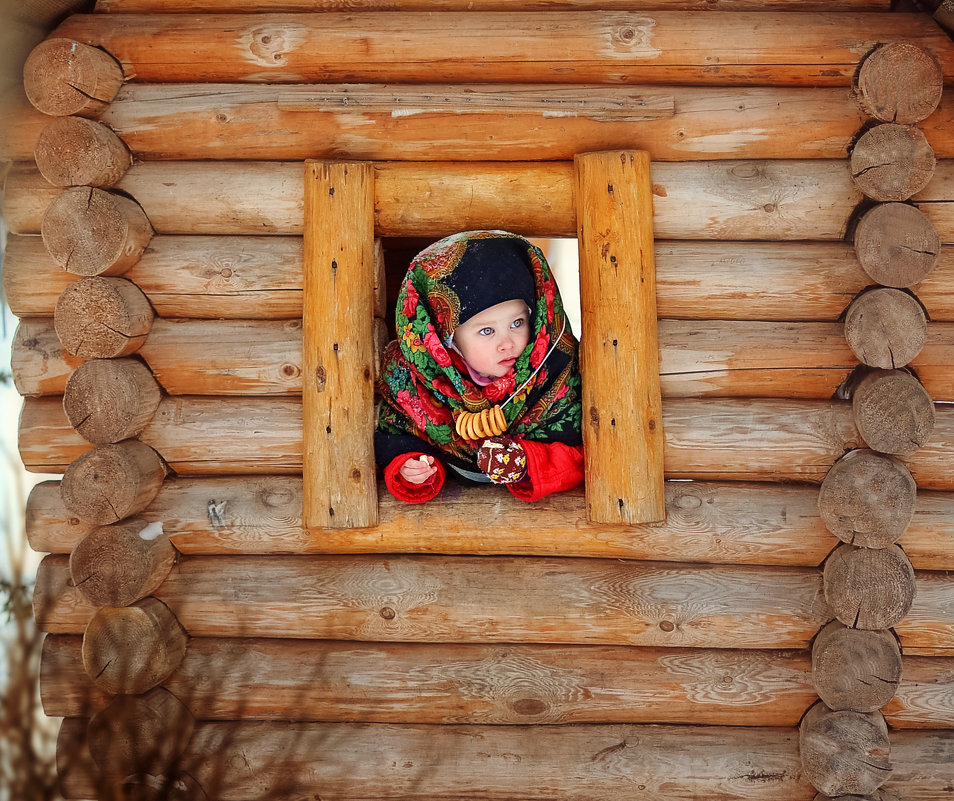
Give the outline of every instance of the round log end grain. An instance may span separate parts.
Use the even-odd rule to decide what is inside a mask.
[[[856,185],[865,195],[879,201],[901,201],[906,200],[919,192],[929,183],[935,172],[936,160],[934,152],[923,133],[917,128],[891,123],[885,123],[872,128],[861,137],[852,149],[850,160],[851,176]]]
[[[24,65],[24,87],[26,95],[33,106],[42,113],[54,116],[76,115],[95,118],[111,103],[124,81],[123,71],[118,61],[103,50],[69,39],[50,38],[37,45],[31,52]]]
[[[910,523],[914,513],[917,485],[907,466],[887,456],[867,450],[857,450],[850,452],[833,464],[821,484],[818,501],[819,512],[828,530],[845,543],[872,548],[883,548],[896,542]]]
[[[95,359],[82,364],[68,377],[63,398],[64,410],[71,426],[87,440],[95,444],[115,443],[138,435],[154,416],[160,402],[162,393],[158,383],[147,366],[133,357],[113,359]]]
[[[894,696],[901,679],[902,663],[899,645],[890,632],[865,630],[848,628],[838,621],[832,621],[819,632],[812,646],[812,674],[815,690],[826,705],[835,710],[851,710],[857,712],[873,712],[888,703]]]
[[[896,625],[904,619],[911,607],[915,594],[915,576],[910,560],[898,546],[894,545],[881,549],[871,549],[842,544],[826,560],[823,573],[823,586],[826,600],[838,620],[850,627],[871,630],[886,629]]]
[[[929,440],[935,426],[935,411],[933,401],[921,383],[909,373],[898,370],[875,370],[859,382],[853,393],[852,406],[854,419],[860,435],[870,449],[892,455],[911,456]]]
[[[164,480],[165,470],[162,460],[154,450],[138,440],[130,439],[120,443],[98,446],[80,456],[69,465],[60,484],[61,498],[68,511],[82,521],[98,525],[107,525],[118,522],[145,509],[156,496]]]
[[[855,88],[861,108],[869,115],[881,121],[905,124],[915,124],[925,119],[935,111],[940,102],[943,89],[943,72],[936,58],[930,53],[910,42],[893,42],[873,50],[862,62],[858,72]]]
[[[845,337],[852,350],[861,362],[870,366],[888,369],[902,367],[910,363],[921,351],[926,340],[927,320],[922,306],[914,297],[898,289],[882,287],[867,291],[856,297],[848,307],[845,318]]]
[[[880,713],[862,713],[844,710],[836,711],[819,702],[808,711],[800,724],[799,741],[803,775],[816,788],[830,797],[845,795],[866,795],[874,792],[891,776],[890,747],[886,723]]]
[[[71,355],[87,358],[112,358],[133,353],[142,346],[151,329],[155,314],[144,293],[134,284],[126,279],[96,276],[81,279],[68,286],[58,298],[54,312],[54,327],[62,345]]]
[[[55,118],[41,132],[34,150],[35,161],[40,172],[46,180],[55,186],[66,187],[77,186],[110,187],[117,183],[132,164],[131,154],[121,139],[107,126],[97,121],[75,116]]]
[[[937,263],[940,252],[940,238],[932,221],[920,209],[901,203],[889,203],[876,206],[864,214],[859,221],[855,232],[854,243],[856,254],[863,269],[874,281],[888,287],[907,288],[915,285],[925,278]]]
[[[69,563],[72,582],[94,606],[120,607],[129,605],[153,593],[170,573],[175,562],[176,552],[167,535],[163,534],[159,523],[151,524],[136,517],[117,524],[96,528],[84,537],[72,551]]]
[[[51,203],[44,214],[41,227],[43,241],[53,261],[68,272],[78,275],[89,276],[121,274],[138,262],[152,236],[152,227],[142,208],[128,197],[91,186],[69,187]]]
[[[195,718],[185,704],[165,688],[156,687],[141,695],[118,695],[105,707],[90,719],[87,730],[87,740],[91,756],[104,773],[111,776],[146,776],[154,774],[167,774],[175,765],[186,748],[194,730]]]
[[[158,599],[151,597],[140,600],[130,606],[119,608],[104,607],[98,610],[91,619],[83,635],[82,658],[85,671],[94,684],[104,692],[120,694],[143,693],[155,687],[170,675],[180,663],[185,653],[187,634],[173,613]]]

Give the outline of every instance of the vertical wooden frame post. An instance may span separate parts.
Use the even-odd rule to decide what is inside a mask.
[[[303,520],[306,528],[321,527],[347,528],[377,525],[377,499],[373,448],[374,410],[373,384],[374,216],[373,167],[367,163],[310,162],[305,163],[304,220],[303,384]]]
[[[665,518],[663,458],[664,441],[659,375],[652,203],[649,154],[639,150],[581,154],[575,158],[577,182],[576,206],[579,244],[582,329],[580,352],[583,375],[583,434],[586,457],[586,502],[590,521],[629,524],[659,521]]]

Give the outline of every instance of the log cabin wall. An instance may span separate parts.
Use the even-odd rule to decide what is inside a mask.
[[[954,44],[927,14],[893,12],[880,0],[851,0],[829,14],[808,0],[775,3],[589,0],[524,4],[414,0],[318,12],[295,0],[100,0],[94,13],[70,17],[34,50],[24,72],[27,97],[7,138],[5,292],[21,322],[14,350],[15,381],[25,397],[20,450],[27,468],[65,474],[37,487],[28,504],[30,544],[47,556],[37,581],[36,616],[47,633],[40,689],[47,713],[65,717],[57,752],[67,798],[111,797],[119,784],[143,797],[211,798],[766,799],[949,797],[954,780],[954,406],[954,108],[943,86],[954,78]],[[500,225],[537,237],[576,235],[572,159],[577,153],[638,149],[651,156],[667,517],[663,524],[623,526],[589,522],[580,491],[524,506],[501,490],[448,489],[426,507],[401,506],[380,490],[377,527],[302,527],[303,160],[371,161],[375,187],[375,235],[384,240]]]

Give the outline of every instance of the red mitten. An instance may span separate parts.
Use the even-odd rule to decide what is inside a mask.
[[[500,484],[510,484],[518,482],[526,476],[527,468],[527,461],[525,452],[520,443],[508,437],[493,437],[484,440],[477,453],[477,463],[482,472],[488,475],[493,483]]]

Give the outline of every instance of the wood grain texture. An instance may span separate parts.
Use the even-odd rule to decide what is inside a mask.
[[[829,557],[824,564],[824,593],[832,613],[845,625],[868,630],[879,630],[894,627],[907,616],[916,592],[916,579],[910,560],[898,546],[890,545],[884,548],[863,548],[841,543]]]
[[[60,37],[51,37],[40,43],[32,50],[24,65],[24,88],[27,98],[42,113],[56,116],[77,115],[94,118],[109,104],[124,81],[123,69],[115,58],[104,49]]]
[[[923,133],[918,128],[894,123],[884,123],[868,130],[860,137],[851,150],[850,162],[853,179],[866,196],[882,202],[904,201],[923,189],[931,181],[936,165],[935,154]]]
[[[177,554],[167,534],[155,531],[156,526],[138,518],[128,518],[118,524],[95,528],[80,541],[70,555],[70,571],[73,582],[93,605],[118,607],[127,606],[149,595],[161,585],[173,567]]]
[[[908,469],[901,463],[885,455],[866,450],[850,451],[835,463],[826,475],[819,490],[818,505],[819,513],[828,529],[843,542],[864,547],[883,548],[896,542],[911,522],[916,506],[917,486]]]
[[[304,502],[303,518],[305,526],[345,528],[376,525],[377,511],[373,433],[375,423],[373,321],[374,293],[374,173],[371,164],[319,162],[306,162],[304,172],[304,285],[302,386]]]
[[[90,718],[87,734],[90,754],[104,774],[124,777],[167,776],[174,770],[178,759],[185,750],[194,730],[195,721],[187,707],[165,688],[157,687],[141,695],[118,695]]]
[[[131,165],[132,159],[128,148],[115,132],[100,122],[74,116],[53,119],[45,126],[34,147],[34,155],[38,169],[49,182],[57,186],[86,186],[107,187],[114,185]]]
[[[121,194],[89,186],[73,186],[66,189],[52,201],[44,213],[41,230],[44,243],[55,262],[69,272],[81,275],[120,275],[139,259],[153,233],[150,223],[142,209],[135,201]]]
[[[632,10],[640,8],[640,3],[632,0],[501,0],[319,0],[257,0],[253,8],[243,0],[97,0],[95,8],[96,13],[179,13],[183,12],[204,13],[242,13],[267,11],[286,12],[324,10],[372,11],[377,10],[461,10],[476,11],[617,9]],[[812,10],[827,11],[831,6],[816,0],[718,0],[714,3],[697,0],[646,0],[646,9],[711,10]],[[847,0],[839,8],[861,10],[888,10],[889,6],[884,0]]]
[[[667,399],[662,406],[666,434],[665,465],[667,477],[709,480],[821,482],[834,461],[848,451],[862,446],[848,403],[833,401],[716,398],[700,399]],[[153,420],[144,430],[140,439],[155,449],[181,475],[238,474],[301,474],[301,403],[299,399],[247,397],[237,398],[183,396],[163,398]],[[59,472],[89,447],[67,423],[59,398],[26,398],[20,424],[20,454],[28,469],[39,472]],[[912,456],[904,460],[920,488],[941,490],[954,489],[949,463],[954,443],[954,408],[941,404],[936,407],[936,422],[931,439]]]
[[[256,719],[450,724],[691,723],[703,717],[709,725],[794,725],[815,698],[810,684],[808,659],[802,651],[737,651],[726,649],[673,649],[578,646],[371,643],[367,645],[324,641],[192,638],[181,665],[164,684],[200,720]],[[44,646],[42,696],[47,715],[80,716],[90,714],[96,693],[79,664],[80,637],[51,634]]]
[[[657,311],[660,317],[703,320],[802,321],[828,322],[837,320],[852,299],[872,281],[862,270],[852,248],[844,243],[816,242],[675,241],[656,239]],[[256,319],[300,319],[302,314],[302,241],[301,237],[221,236],[157,236],[125,276],[141,288],[160,317],[251,320]],[[63,273],[48,256],[39,237],[10,235],[5,248],[3,281],[8,304],[18,317],[51,316],[57,296],[76,278]],[[954,248],[943,247],[932,271],[916,287],[916,293],[934,322],[954,322]]]
[[[192,714],[202,720],[302,719],[372,722],[531,724],[658,722],[694,722],[701,715],[711,725],[794,725],[815,698],[811,687],[807,657],[803,651],[674,649],[584,646],[352,643],[302,640],[191,638],[183,662],[163,685],[185,703]],[[954,714],[950,691],[954,684],[954,659],[905,655],[896,696],[883,710],[892,728],[950,729]],[[91,684],[81,666],[79,635],[49,635],[44,641],[39,690],[47,716],[86,717],[107,705],[109,698]]]
[[[674,239],[763,240],[840,240],[845,236],[848,220],[863,196],[851,181],[846,161],[812,160],[661,162],[652,168],[655,236]],[[530,236],[574,236],[577,227],[572,202],[572,165],[565,162],[469,164],[465,162],[437,164],[390,162],[375,164],[375,234],[381,236],[440,236],[463,229],[497,225]],[[116,187],[136,198],[159,234],[300,235],[303,224],[303,196],[298,162],[147,162],[133,166]],[[35,170],[20,165],[6,177],[3,216],[14,234],[38,233],[42,215],[57,193]],[[954,236],[954,160],[939,161],[934,179],[913,201],[929,217],[946,243]]]
[[[414,642],[534,643],[756,648],[803,648],[829,615],[821,595],[821,575],[816,569],[669,565],[659,563],[516,557],[279,557],[194,556],[179,563],[155,595],[168,605],[190,636],[252,636]],[[95,610],[74,597],[78,590],[65,587],[65,556],[47,556],[38,579],[37,612],[43,629],[53,633],[78,633]]]
[[[119,359],[95,359],[82,364],[69,374],[64,387],[64,411],[71,424],[84,438],[95,444],[115,443],[138,435],[151,419],[159,405],[162,389],[147,366],[135,359],[123,358]]]
[[[642,150],[583,154],[575,159],[577,180],[576,195],[580,266],[580,292],[583,333],[580,340],[580,367],[583,378],[582,396],[587,518],[606,523],[649,523],[666,518],[663,484],[663,433],[659,371],[659,350],[656,329],[655,276],[649,155]]]
[[[900,290],[886,287],[879,287],[865,292],[854,299],[846,311],[844,329],[845,337],[852,350],[863,364],[886,369],[904,367],[918,356],[925,343],[927,324],[924,310],[917,298]]]
[[[444,727],[343,724],[289,724],[263,722],[246,724],[200,723],[188,752],[200,782],[210,774],[205,754],[219,751],[225,764],[251,765],[225,773],[222,799],[240,801],[275,790],[288,794],[318,793],[334,801],[453,798],[494,799],[548,799],[557,796],[568,801],[589,801],[595,794],[608,801],[631,799],[633,783],[655,798],[811,801],[816,791],[801,777],[796,730],[784,727],[558,726],[529,730],[513,727],[449,726]],[[951,732],[911,732],[892,734],[893,775],[884,788],[902,790],[906,800],[935,801],[954,778],[954,737]],[[61,769],[67,798],[90,798],[95,788],[84,742],[85,720],[72,718],[64,721],[58,750],[65,755]],[[685,768],[673,777],[673,759]]]
[[[310,533],[301,529],[301,479],[291,477],[253,476],[242,478],[169,478],[142,518],[162,524],[180,552],[188,554],[266,553],[371,553],[378,552],[527,555],[553,555],[743,564],[820,565],[834,542],[817,515],[817,490],[811,485],[756,484],[705,482],[666,482],[668,516],[665,523],[630,527],[587,524],[581,490],[550,496],[534,505],[531,512],[502,488],[447,488],[439,503],[424,508],[396,501],[380,486],[379,525],[373,529],[332,530]],[[899,541],[918,570],[954,570],[954,494],[921,490],[913,518]],[[28,540],[40,552],[69,553],[92,527],[67,514],[60,498],[58,481],[40,482],[31,493],[26,508]]]
[[[833,711],[820,702],[809,710],[799,727],[799,746],[804,777],[829,797],[852,795],[867,795],[876,791],[891,774],[890,745],[886,723],[880,713],[861,713],[849,711]]]
[[[669,481],[666,485],[668,514],[666,523],[629,527],[593,525],[586,521],[581,490],[546,497],[529,510],[502,488],[447,488],[439,504],[421,507],[396,501],[381,487],[377,528],[308,533],[301,527],[301,478],[267,477],[168,479],[143,517],[161,522],[179,551],[189,554],[242,553],[351,553],[387,552],[524,554],[630,558],[676,561],[818,565],[830,549],[831,539],[818,518],[815,506],[816,491],[810,486]],[[68,514],[60,499],[58,482],[42,482],[32,490],[27,506],[27,531],[32,548],[40,552],[69,553],[91,528]],[[942,493],[922,523],[916,517],[904,540],[910,552],[922,543],[915,562],[918,567],[954,565],[954,497]],[[922,493],[921,509],[938,493]]]
[[[892,287],[905,288],[913,286],[928,276],[937,263],[941,245],[941,238],[934,222],[926,211],[913,205],[896,203],[879,204],[865,212],[859,220],[853,238],[858,259],[863,269],[875,282]]]
[[[732,397],[831,398],[858,363],[847,344],[840,323],[787,323],[752,321],[689,321],[661,319],[657,324],[659,352],[658,376],[663,397]],[[138,353],[169,395],[296,395],[302,393],[302,336],[300,320],[198,320],[158,318]],[[77,360],[63,352],[50,320],[43,318],[21,319],[13,350],[13,376],[20,394],[32,396],[62,394]],[[936,402],[954,400],[954,324],[932,322],[923,333],[931,339],[931,348],[912,364]],[[393,329],[380,329],[383,340],[393,339]]]
[[[737,240],[841,240],[850,216],[863,196],[851,181],[846,160],[765,160],[658,163],[652,167],[655,233],[658,238]],[[375,234],[381,236],[440,236],[464,229],[498,226],[529,236],[574,236],[577,228],[572,200],[573,166],[566,162],[468,164],[464,162],[429,164],[410,162],[383,162],[375,165]],[[135,197],[159,234],[301,234],[303,223],[303,197],[299,163],[259,162],[146,162],[132,167],[116,187]],[[25,234],[39,232],[41,216],[56,192],[35,171],[25,167],[12,170],[6,181],[3,212],[12,233]],[[954,160],[941,161],[925,198],[937,196],[940,203],[922,204],[947,239],[954,228],[948,203],[954,206],[954,185],[948,186],[947,176],[954,173]]]
[[[859,103],[870,115],[881,121],[903,124],[916,124],[931,114],[941,100],[943,89],[943,80],[940,66],[932,55],[912,42],[892,42],[876,49],[865,57],[861,63],[856,81]]]
[[[155,315],[144,294],[130,281],[121,277],[89,276],[68,285],[56,300],[53,318],[56,333],[65,351],[71,355],[86,358],[113,358],[135,353],[148,337]]]
[[[531,84],[428,84],[417,86],[387,84],[255,85],[189,83],[191,84],[126,84],[101,118],[144,160],[345,158],[375,160],[450,160],[569,160],[577,153],[639,145],[656,161],[690,161],[721,158],[843,158],[868,117],[837,88],[641,85],[623,87],[587,84],[554,84],[544,88]],[[6,139],[0,141],[0,153],[13,161],[29,161],[47,118],[29,107],[12,112]],[[938,158],[954,157],[953,102],[946,101],[920,127]]]
[[[123,608],[101,607],[94,612],[83,634],[81,651],[83,667],[94,684],[106,693],[125,694],[139,694],[149,691],[163,681],[179,664],[184,656],[187,637],[184,630],[168,607],[151,595]]]
[[[99,445],[78,455],[65,470],[60,489],[64,505],[72,514],[85,522],[98,525],[112,524],[141,511],[149,505],[161,486],[167,471],[164,463],[156,451],[137,439],[128,439],[114,444]]]
[[[307,82],[316,80],[350,82],[389,80],[398,83],[430,82],[437,73],[450,82],[566,82],[569,72],[577,82],[715,83],[848,86],[862,56],[879,43],[911,39],[936,56],[951,79],[954,45],[932,21],[915,14],[841,13],[829,16],[813,13],[731,12],[526,12],[484,12],[477,18],[465,12],[368,12],[356,18],[347,13],[230,15],[144,14],[73,15],[52,33],[105,49],[125,65],[130,78],[143,82]]]

